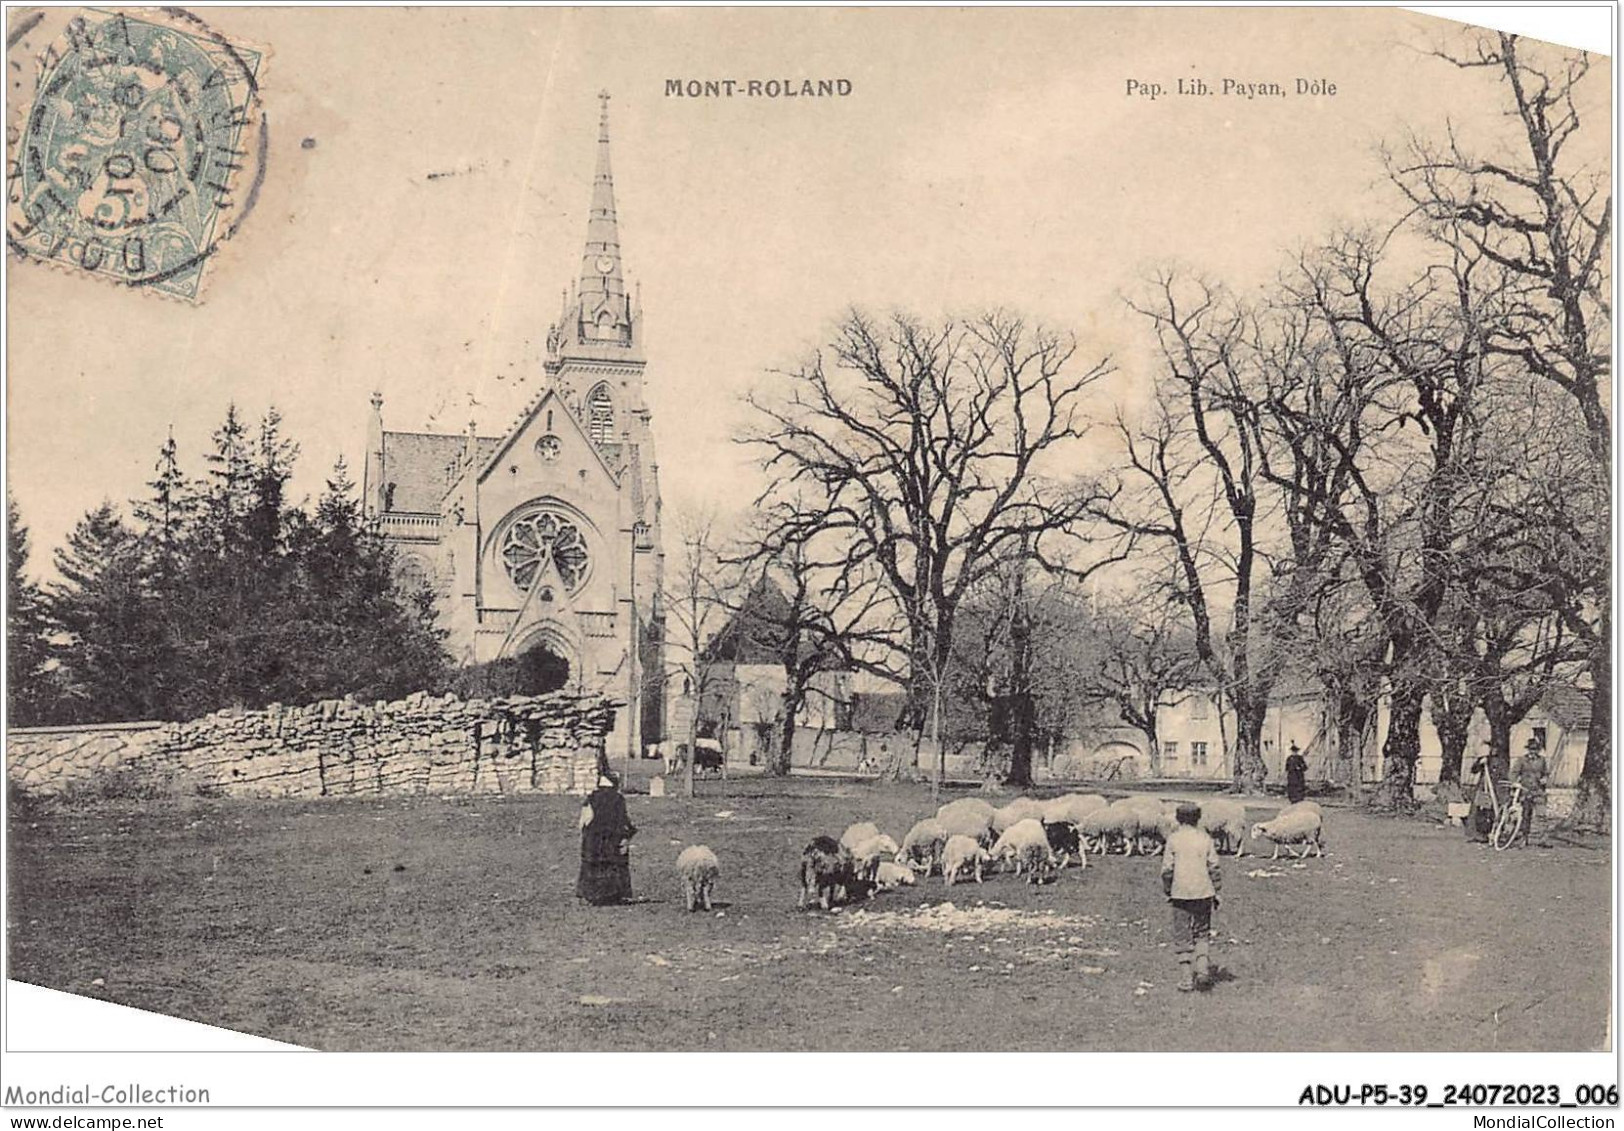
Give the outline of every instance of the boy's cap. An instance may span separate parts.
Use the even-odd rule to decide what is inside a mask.
[[[1176,810],[1176,818],[1181,824],[1192,825],[1196,824],[1200,817],[1201,810],[1199,805],[1192,802],[1180,802]]]

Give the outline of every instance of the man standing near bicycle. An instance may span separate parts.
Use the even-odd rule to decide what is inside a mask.
[[[1542,752],[1542,744],[1538,738],[1531,736],[1527,741],[1524,755],[1517,766],[1516,777],[1521,789],[1522,825],[1521,830],[1523,847],[1529,846],[1536,806],[1544,802],[1549,770],[1547,761]]]

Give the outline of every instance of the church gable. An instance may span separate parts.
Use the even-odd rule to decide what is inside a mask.
[[[550,389],[520,418],[505,440],[491,454],[480,469],[478,481],[482,486],[499,475],[504,468],[520,467],[523,475],[550,467],[561,471],[584,470],[617,491],[620,478],[555,389]]]

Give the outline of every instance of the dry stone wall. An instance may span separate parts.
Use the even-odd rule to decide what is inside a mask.
[[[299,707],[272,706],[260,711],[223,711],[184,723],[135,723],[93,727],[16,729],[7,734],[7,778],[29,792],[52,794],[118,781],[229,796],[317,797],[368,794],[475,793],[587,793],[593,788],[616,705],[599,697],[560,693],[486,700],[417,694],[402,700],[365,705],[348,698]]]

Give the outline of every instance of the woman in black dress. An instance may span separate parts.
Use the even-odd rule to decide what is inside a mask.
[[[1289,802],[1294,804],[1306,797],[1306,776],[1307,764],[1296,743],[1292,742],[1290,749],[1290,753],[1285,762],[1286,780],[1286,793]]]
[[[617,788],[617,781],[612,773],[605,771],[599,777],[597,788],[586,798],[581,813],[581,861],[576,894],[593,905],[605,905],[623,902],[631,897],[629,862],[629,840],[637,833],[628,816],[625,801]]]

